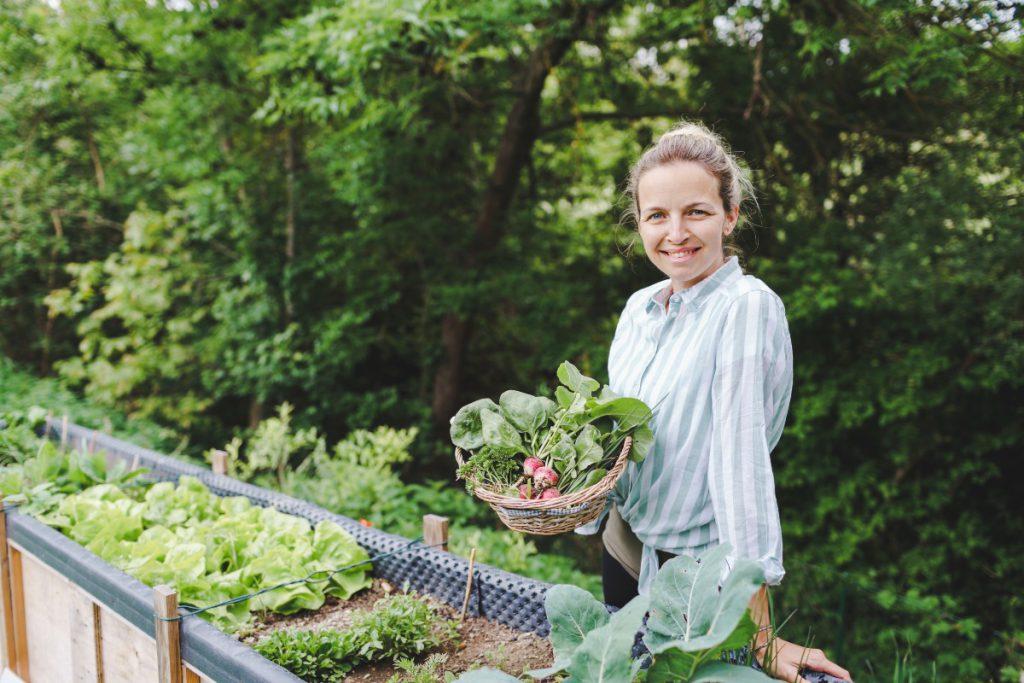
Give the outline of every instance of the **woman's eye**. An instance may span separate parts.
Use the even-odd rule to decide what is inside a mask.
[[[659,211],[655,211],[648,215],[648,219],[654,219],[658,217],[663,215],[663,212]]]
[[[691,211],[695,212],[699,212],[699,213],[707,215],[707,212],[703,210],[699,209],[694,209]]]

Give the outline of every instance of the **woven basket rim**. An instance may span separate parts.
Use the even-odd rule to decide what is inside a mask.
[[[474,495],[485,502],[511,510],[522,511],[547,511],[575,507],[605,497],[611,490],[624,470],[632,447],[632,436],[626,436],[623,445],[614,465],[599,482],[574,493],[545,501],[519,498],[497,493],[471,478],[467,478],[473,485]],[[455,454],[457,463],[461,466],[464,462],[464,451],[456,445]]]

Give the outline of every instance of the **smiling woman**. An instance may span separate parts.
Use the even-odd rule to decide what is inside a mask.
[[[638,594],[648,594],[661,564],[677,554],[695,557],[713,547],[728,543],[732,548],[726,567],[743,558],[758,563],[767,585],[778,585],[784,576],[780,517],[776,500],[770,454],[782,435],[791,396],[793,376],[792,348],[783,301],[760,279],[743,273],[736,257],[727,258],[728,240],[739,224],[743,200],[754,197],[748,174],[721,139],[701,124],[685,123],[662,136],[633,166],[628,185],[632,216],[649,261],[669,278],[633,293],[621,314],[609,353],[609,384],[615,392],[662,406],[650,423],[655,439],[643,463],[631,463],[616,484],[602,539],[604,546],[603,579],[606,602],[621,607]],[[767,672],[782,680],[806,683],[799,673],[805,666],[848,679],[849,672],[828,660],[823,653],[773,637],[765,587],[750,601],[751,616],[761,627],[756,636],[755,657]],[[597,533],[602,519],[578,529],[580,533]]]

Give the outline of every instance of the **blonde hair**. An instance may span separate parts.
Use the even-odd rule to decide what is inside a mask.
[[[662,135],[657,142],[644,151],[631,168],[624,194],[628,197],[629,207],[622,218],[632,220],[634,229],[638,228],[640,219],[638,193],[638,184],[643,175],[654,168],[676,162],[692,161],[700,164],[719,181],[719,194],[726,214],[730,213],[733,207],[740,207],[740,216],[735,229],[724,242],[724,249],[733,253],[741,252],[734,241],[739,226],[746,221],[742,203],[748,199],[756,203],[755,193],[749,170],[741,164],[722,137],[712,131],[702,123],[684,120]]]

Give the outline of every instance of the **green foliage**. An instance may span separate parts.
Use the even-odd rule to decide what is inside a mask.
[[[354,643],[337,630],[326,629],[324,630],[284,630],[276,631],[259,641],[254,647],[263,656],[290,671],[305,681],[321,683],[340,683],[355,665],[351,660],[354,653]]]
[[[355,667],[372,662],[406,659],[456,641],[457,633],[455,624],[440,618],[435,609],[423,599],[411,594],[397,594],[380,599],[370,611],[359,611],[354,614],[351,625],[343,631],[332,629],[316,630],[279,630],[260,640],[254,647],[260,654],[288,669],[305,681],[339,682]]]
[[[170,584],[178,590],[182,603],[204,607],[319,572],[326,572],[369,559],[365,551],[342,529],[330,521],[319,522],[312,530],[305,520],[267,508],[254,507],[245,497],[217,498],[196,478],[183,476],[177,485],[165,481],[145,487],[123,487],[128,475],[98,470],[105,461],[103,454],[63,457],[46,441],[37,456],[20,467],[20,489],[13,491],[28,497],[30,504],[24,509],[147,585]],[[266,609],[285,614],[321,607],[327,594],[346,599],[369,584],[367,564],[270,591],[255,597],[199,613],[228,632],[236,630],[249,622],[250,611]],[[0,471],[5,490],[12,482],[10,467]],[[53,477],[42,484],[31,485],[40,473]],[[91,482],[101,478],[111,482],[85,487],[83,479]]]
[[[458,476],[467,480],[467,488],[473,489],[469,478],[516,495],[515,484],[521,480],[522,464],[519,455],[537,457],[559,474],[558,491],[568,494],[599,481],[616,460],[625,438],[639,431],[642,435],[629,455],[632,460],[641,463],[650,445],[648,421],[652,418],[652,410],[637,398],[618,397],[606,386],[598,398],[592,395],[601,386],[598,381],[584,375],[568,360],[558,367],[557,376],[562,385],[556,388],[557,403],[543,396],[534,396],[513,390],[503,392],[497,405],[488,399],[481,399],[462,407],[451,419],[450,434],[453,443],[461,448],[476,451],[458,470]]]
[[[1019,640],[1024,528],[1016,511],[1022,441],[1021,248],[1021,25],[1006,3],[863,0],[841,3],[613,3],[351,2],[331,7],[303,0],[251,8],[238,3],[195,3],[170,10],[160,2],[47,3],[7,0],[0,16],[0,353],[46,373],[57,367],[91,397],[187,430],[194,444],[223,443],[288,400],[298,423],[336,436],[381,423],[420,428],[414,460],[434,477],[450,467],[450,452],[434,399],[450,395],[454,405],[513,386],[528,394],[545,381],[545,370],[566,357],[599,382],[618,314],[628,294],[660,277],[643,259],[622,259],[618,194],[632,160],[679,116],[700,117],[721,131],[753,171],[761,207],[738,235],[749,269],[785,300],[795,351],[796,378],[788,428],[773,458],[786,544],[787,578],[775,596],[782,610],[798,609],[791,625],[853,670],[879,671],[892,642],[913,641],[921,673],[953,680],[993,680],[1024,666]],[[0,364],[0,411],[55,403],[34,396]],[[111,417],[116,432],[138,443],[173,449],[172,437]],[[102,428],[105,414],[76,404],[67,411],[79,422]]]
[[[34,416],[26,422],[34,428],[42,423],[38,419],[49,412],[58,417],[68,415],[70,421],[91,428],[107,431],[140,446],[176,453],[183,445],[175,431],[146,420],[127,418],[123,412],[101,406],[93,402],[81,399],[56,379],[36,377],[5,357],[0,356],[0,412],[21,414],[27,418],[34,409]]]
[[[410,658],[397,658],[393,665],[401,671],[395,674],[388,679],[387,683],[437,683],[442,680],[448,683],[454,679],[453,675],[443,671],[443,667],[449,657],[441,652],[430,655],[424,662],[418,664]]]
[[[747,667],[719,662],[722,651],[740,648],[749,643],[756,629],[746,611],[747,604],[763,582],[763,573],[754,561],[737,561],[721,590],[718,585],[730,547],[724,544],[703,553],[698,559],[681,556],[666,562],[658,572],[649,596],[638,596],[610,617],[603,604],[575,586],[558,585],[548,590],[544,606],[551,626],[550,640],[556,659],[550,668],[528,672],[535,678],[545,678],[564,671],[574,680],[603,680],[630,683],[640,675],[640,661],[631,658],[632,645],[645,612],[650,608],[645,641],[654,659],[644,679],[652,683],[715,681],[768,681],[768,676]]]
[[[412,538],[422,535],[422,516],[428,512],[447,516],[451,521],[450,550],[465,557],[476,547],[478,561],[543,581],[579,585],[597,596],[602,592],[598,575],[581,571],[574,560],[564,555],[539,552],[537,545],[522,534],[493,528],[494,518],[489,508],[444,482],[435,480],[424,484],[405,484],[394,469],[410,460],[409,448],[416,436],[416,429],[400,430],[380,426],[376,431],[356,430],[331,447],[315,429],[295,430],[289,406],[280,406],[278,416],[263,420],[248,439],[237,438],[227,445],[233,473],[356,519],[361,519],[386,531]]]

